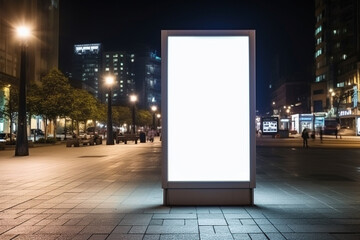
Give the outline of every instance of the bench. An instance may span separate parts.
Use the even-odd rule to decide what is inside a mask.
[[[66,146],[67,147],[72,147],[70,146],[78,147],[81,145],[89,145],[93,146],[95,144],[97,145],[102,144],[102,137],[100,136],[92,136],[86,135],[82,137],[71,138],[73,139],[67,139]]]
[[[122,135],[118,135],[116,138],[116,143],[119,144],[120,142],[124,142],[124,144],[127,144],[127,141],[135,141],[135,144],[137,144],[138,139],[139,141],[139,137],[138,135],[130,134],[126,134]]]

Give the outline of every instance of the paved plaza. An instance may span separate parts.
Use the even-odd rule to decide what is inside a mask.
[[[195,206],[173,207],[163,206],[163,200],[161,184],[161,143],[158,138],[154,143],[106,145],[65,148],[65,144],[31,148],[29,157],[14,157],[14,150],[0,150],[0,239],[72,239],[111,240],[115,239],[138,240],[195,240],[280,239],[360,239],[360,149],[313,148],[307,149],[288,147],[277,148],[262,146],[257,148],[257,183],[254,206]],[[209,150],[217,144],[209,142]]]

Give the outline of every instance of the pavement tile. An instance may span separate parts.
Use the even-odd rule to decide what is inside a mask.
[[[45,226],[35,226],[23,225],[19,225],[7,231],[6,234],[33,234],[37,232]]]
[[[120,234],[128,233],[130,230],[132,226],[117,226],[113,231],[112,233],[122,233]]]
[[[143,240],[143,235],[141,234],[116,234],[112,233],[106,240]]]
[[[198,234],[164,234],[160,235],[160,240],[200,240],[200,238]]]
[[[129,234],[144,234],[146,232],[147,226],[132,226],[129,232]]]
[[[161,225],[174,225],[172,226],[178,225],[182,226],[185,225],[185,220],[169,219],[165,219],[164,221],[163,219],[163,224]]]
[[[146,232],[146,234],[189,234],[198,233],[199,231],[197,226],[178,226],[174,227],[170,226],[156,226],[153,225],[149,226]]]
[[[251,233],[249,234],[252,240],[268,240],[267,236],[265,234],[261,233]]]
[[[120,221],[119,225],[149,225],[150,222],[153,216],[152,214],[128,214]]]
[[[325,233],[283,233],[284,237],[289,240],[331,240],[336,239],[335,237],[329,234]]]
[[[193,213],[183,213],[185,214],[177,213],[172,213],[168,214],[154,214],[152,218],[155,219],[197,219],[197,215]]]
[[[90,239],[89,237],[88,240],[104,240],[110,235],[104,234],[93,234],[95,235],[91,235]]]
[[[224,213],[225,218],[228,219],[240,219],[251,218],[251,217],[248,213],[244,212],[245,213]]]
[[[359,231],[360,227],[360,225],[297,225],[289,224],[291,225],[287,225],[295,232],[319,232],[336,233],[343,232],[341,233],[350,232],[354,232]]]
[[[10,238],[12,239],[17,240],[52,240],[59,239],[60,235],[52,235],[30,234],[20,234],[22,235],[18,235],[14,238]],[[1,236],[0,239],[2,239]]]
[[[227,225],[227,221],[226,223],[225,219],[198,219],[198,224],[201,225]]]
[[[256,222],[252,219],[240,219],[241,224],[244,225],[256,225]]]
[[[38,233],[43,234],[60,234],[64,233],[71,234],[76,234],[80,233],[80,231],[85,227],[81,226],[46,226],[39,230]]]
[[[256,225],[230,225],[229,228],[231,233],[235,234],[236,233],[262,233],[261,229]]]
[[[84,234],[88,233],[95,234],[109,234],[114,230],[115,226],[101,225],[88,225],[81,230],[80,234]]]
[[[144,235],[143,240],[160,240],[160,235]]]
[[[234,240],[251,240],[250,236],[247,234],[233,234]]]
[[[259,226],[261,230],[265,233],[278,233],[279,231],[272,225],[267,224],[263,225],[259,225],[261,224],[257,225]]]

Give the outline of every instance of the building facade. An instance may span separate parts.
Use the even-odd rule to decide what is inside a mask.
[[[161,109],[161,59],[156,51],[147,50],[139,54],[138,54],[135,74],[136,90],[139,94],[139,100],[141,108],[145,109],[149,109],[153,106],[157,106],[158,109]]]
[[[26,72],[28,84],[40,81],[41,77],[47,74],[52,67],[58,68],[59,30],[59,0],[0,0],[0,94],[0,112],[2,112],[0,119],[0,132],[10,132],[9,120],[5,113],[9,101],[10,91],[11,87],[17,88],[20,71],[20,50],[19,43],[15,36],[14,31],[17,26],[24,25],[29,26],[32,32],[32,36],[27,43],[27,61]],[[41,120],[31,121],[31,128],[45,128]],[[13,130],[16,128],[14,124]]]
[[[347,92],[351,92],[350,95],[353,95],[354,86],[359,87],[360,55],[360,2],[357,0],[315,0],[315,16],[316,20],[315,29],[315,74],[314,85],[324,82],[321,97],[320,96],[321,90],[317,87],[313,87],[312,96],[312,104],[314,111],[319,110],[319,106],[322,105],[325,111],[329,111],[334,107],[331,103],[337,100],[346,103],[354,100],[345,97]],[[323,102],[319,104],[320,97]]]
[[[98,99],[102,98],[100,89],[100,85],[102,70],[102,44],[98,43],[92,43],[90,44],[80,44],[74,45],[73,53],[72,76],[70,80],[71,84],[86,90]]]
[[[129,96],[132,94],[136,94],[135,89],[135,65],[136,63],[135,54],[124,51],[113,51],[111,52],[103,52],[103,67],[102,71],[104,76],[109,75],[113,75],[115,79],[115,83],[112,87],[113,91],[113,96],[112,103],[115,105],[129,105]],[[107,89],[108,87],[104,85],[104,81],[101,81],[102,91],[104,92],[103,96],[107,96]],[[101,100],[105,103],[106,98]]]

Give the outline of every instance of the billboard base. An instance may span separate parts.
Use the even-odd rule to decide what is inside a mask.
[[[164,189],[164,205],[169,206],[173,206],[177,205],[179,206],[190,205],[194,206],[217,205],[253,205],[254,201],[253,188],[245,189],[223,189],[225,188],[211,189],[208,188],[204,189],[198,189],[194,188],[190,189],[186,188],[183,189],[176,188],[172,189]]]

